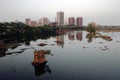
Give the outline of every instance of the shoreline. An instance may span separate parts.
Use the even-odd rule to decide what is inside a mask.
[[[100,31],[105,32],[120,32],[120,30],[97,30],[97,32],[102,32]]]

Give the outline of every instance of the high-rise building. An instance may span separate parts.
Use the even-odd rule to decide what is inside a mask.
[[[57,25],[60,26],[64,26],[64,12],[57,12]]]
[[[68,21],[69,25],[73,25],[71,26],[75,25],[75,18],[73,17],[69,17]]]
[[[25,18],[25,23],[26,25],[30,25],[31,21],[31,19],[27,18],[26,20]]]
[[[81,17],[77,17],[76,20],[76,25],[82,27],[83,25],[83,18]]]
[[[40,26],[49,25],[50,22],[49,22],[48,18],[41,18],[43,19],[39,19],[39,24]]]

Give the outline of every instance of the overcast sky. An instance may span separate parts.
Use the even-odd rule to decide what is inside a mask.
[[[47,17],[52,21],[54,21],[56,16],[56,12],[59,11],[64,11],[65,16],[65,20],[67,20],[68,17],[77,17],[82,16],[84,20],[84,25],[88,24],[89,22],[93,22],[94,20],[97,24],[106,25],[120,25],[120,0],[0,0],[0,21],[16,21],[14,20],[24,21],[25,18],[31,18],[33,20],[38,20],[38,19],[43,17]]]

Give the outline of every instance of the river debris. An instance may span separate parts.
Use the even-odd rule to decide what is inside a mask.
[[[111,41],[114,40],[110,37],[112,36],[102,35],[100,33],[96,33],[96,36],[103,39],[107,41]]]
[[[49,44],[41,43],[37,45],[40,46],[45,46]]]
[[[19,50],[25,50],[30,49],[32,48],[23,48]]]
[[[98,42],[101,44],[103,44],[103,42]]]
[[[50,53],[50,50],[37,50],[39,51],[34,51],[34,59],[32,63],[30,63],[34,66],[35,70],[35,75],[38,76],[44,74],[46,72],[52,73],[51,72],[51,71],[48,65],[45,64],[48,62],[45,56],[46,54]]]
[[[103,51],[109,50],[108,46],[103,46],[105,47],[101,47],[99,48]]]
[[[19,53],[19,54],[24,52],[24,50],[19,50],[21,51],[10,52],[6,52],[7,55],[15,54]]]
[[[37,50],[39,51],[34,51],[34,61],[31,63],[34,65],[38,65],[44,63],[48,62],[47,61],[45,57],[45,55],[50,55],[51,54],[51,50]]]
[[[87,39],[88,37],[88,42],[91,42],[93,38],[101,38],[107,41],[111,41],[114,40],[110,37],[112,36],[102,35],[99,33],[88,33],[86,36]],[[99,43],[102,44],[102,42]]]
[[[56,44],[51,44],[51,46],[54,46]]]
[[[101,36],[101,38],[105,39],[107,41],[112,41],[113,39],[109,36]]]
[[[116,41],[118,44],[120,41]]]
[[[64,42],[60,41],[54,41],[54,42],[62,44]]]
[[[48,62],[47,61],[45,57],[45,51],[43,50],[38,50],[40,51],[35,51],[34,54],[34,62],[33,60],[32,65],[36,65],[44,63]]]
[[[14,49],[21,45],[22,44],[16,42],[14,43],[4,44],[9,48]]]
[[[86,47],[83,47],[84,50]]]

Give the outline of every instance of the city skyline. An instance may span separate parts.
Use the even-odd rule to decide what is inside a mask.
[[[106,25],[120,25],[120,16],[117,16],[120,14],[120,10],[119,5],[120,1],[118,0],[83,0],[50,0],[52,1],[46,0],[19,0],[21,1],[15,0],[1,0],[0,3],[0,11],[1,9],[0,18],[0,22],[5,21],[9,21],[7,22],[18,20],[24,22],[24,19],[27,18],[31,18],[33,20],[37,20],[41,18],[46,17],[50,19],[50,21],[55,21],[56,16],[56,12],[61,11],[63,11],[65,14],[65,19],[67,19],[72,16],[76,17],[81,16],[84,18],[84,24],[82,25],[86,25],[90,22],[94,22],[94,20],[97,24]]]

